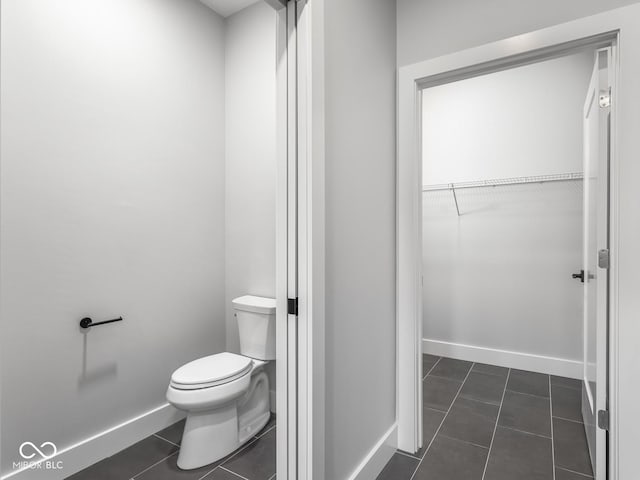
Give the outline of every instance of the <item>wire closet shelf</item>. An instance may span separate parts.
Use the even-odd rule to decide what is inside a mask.
[[[575,172],[571,173],[533,176],[515,177],[498,179],[494,179],[466,182],[426,185],[423,186],[423,192],[431,191],[459,189],[510,185],[532,183],[539,183],[563,181],[583,180],[583,172]]]
[[[452,191],[457,214],[460,216],[460,212],[456,194],[456,190],[461,189],[487,187],[492,187],[523,184],[583,180],[584,176],[582,172],[574,172],[572,173],[516,177],[466,182],[451,183],[445,184],[423,185],[422,192],[427,192],[448,190]]]

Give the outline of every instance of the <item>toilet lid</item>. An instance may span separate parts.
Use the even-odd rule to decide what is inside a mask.
[[[232,381],[245,375],[251,370],[252,364],[252,359],[247,357],[227,352],[221,353],[201,358],[188,363],[176,370],[171,377],[171,384],[177,388],[187,389],[204,388]]]

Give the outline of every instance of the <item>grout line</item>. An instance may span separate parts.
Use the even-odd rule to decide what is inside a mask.
[[[487,405],[495,407],[497,406],[497,407],[501,406],[497,403],[493,403],[486,401],[480,400],[476,398],[466,397],[465,398],[464,396],[460,398],[463,398],[468,401],[479,403],[484,404],[482,405]]]
[[[429,410],[442,413],[446,413],[447,410],[445,409],[440,408],[442,407],[428,406],[426,405],[424,399],[424,395],[423,398],[423,408]],[[441,377],[436,377],[430,376],[433,378],[443,378]],[[424,388],[424,383],[426,382],[423,382],[423,386]],[[454,382],[457,383],[461,383],[459,382]]]
[[[438,378],[440,378],[452,381],[453,382],[460,383],[461,381],[449,376],[440,375],[432,374],[432,373],[427,376]],[[465,381],[463,380],[462,380],[463,383]]]
[[[540,398],[544,399],[551,398],[550,395],[547,397],[539,395],[532,394],[523,392],[515,391],[516,390],[507,389],[507,391],[521,395],[523,395],[531,397]]]
[[[502,379],[506,379],[506,377],[502,375],[491,373],[481,371],[474,370],[472,373],[494,377]]]
[[[217,470],[218,470],[219,466],[217,466],[210,471],[206,472],[203,476],[198,478],[198,480],[202,480],[206,478],[206,477],[210,475]]]
[[[447,410],[440,410],[436,408],[432,407],[423,407],[435,412],[447,414]],[[437,378],[443,378],[441,377],[434,377]],[[423,398],[423,402],[424,404],[424,400]]]
[[[472,370],[475,363],[472,364],[467,373],[456,394],[442,420],[439,426],[428,445],[422,457],[418,463],[412,475],[409,480],[413,480],[419,468],[439,433],[453,405],[457,399],[464,385]]]
[[[244,480],[250,480],[245,477],[237,473],[226,468],[222,466],[217,467],[232,474]]]
[[[471,369],[473,373],[475,373],[480,374],[493,376],[501,378],[507,378],[500,374],[494,373],[476,370]],[[504,368],[508,370],[508,367],[503,367],[496,365],[487,364],[483,364],[483,365],[496,366],[494,367]],[[474,363],[475,366],[479,363]]]
[[[495,425],[486,459],[484,468],[481,480],[485,479],[487,469],[495,437],[502,408],[504,400],[505,395],[507,390],[507,387],[511,372],[510,368],[507,375],[507,377],[505,380],[505,385],[497,416]]]
[[[251,437],[250,441],[248,441],[243,445],[233,452],[228,456],[218,460],[219,464],[217,464],[215,468],[208,472],[202,477],[197,480],[201,480],[212,473],[212,472],[218,468],[224,468],[221,466],[237,456],[259,440],[259,438]],[[228,470],[225,467],[224,470]],[[237,475],[235,472],[231,472]]]
[[[198,480],[203,480],[207,477],[212,474],[216,471],[220,470],[220,465],[218,465],[210,471],[206,472],[203,476],[198,478]],[[229,472],[232,473],[235,475],[237,475],[233,472]]]
[[[457,438],[451,437],[441,433],[441,437],[446,438],[455,442],[463,443],[487,450],[488,450],[488,447],[472,442],[466,440],[462,440]]]
[[[559,388],[567,390],[573,390],[571,391],[581,392],[581,388],[576,388],[569,386],[558,384],[556,383],[555,385],[552,381],[551,386],[552,384],[552,388]],[[550,374],[550,378],[554,376]]]
[[[221,466],[237,456],[259,440],[261,438],[251,437],[251,439],[244,444],[235,451],[230,454],[229,455],[229,456],[219,460],[221,463],[217,466]]]
[[[569,419],[567,418],[554,415],[552,415],[552,418],[554,418],[565,421],[579,424],[583,425],[584,423],[585,422]]]
[[[161,436],[156,433],[152,435],[160,439],[165,441],[166,442],[179,448],[180,448],[180,445],[170,441],[167,439]]]
[[[555,457],[555,443],[554,438],[553,415],[553,406],[552,397],[551,380],[551,376],[549,376],[549,400],[550,412],[551,434],[551,444],[552,462],[553,480],[556,480]]]
[[[585,477],[587,479],[593,479],[593,477],[589,475],[579,472],[563,467],[555,467],[558,469],[562,470],[578,475]]]
[[[500,427],[506,429],[521,433],[528,435],[546,439],[551,441],[552,437],[550,436],[544,435],[527,431],[503,425],[500,425]]]
[[[428,375],[432,372],[434,368],[438,365],[440,361],[443,357],[439,357],[437,361],[434,364],[429,370],[426,374],[425,373],[422,380],[424,381]]]
[[[162,462],[175,455],[178,454],[179,450],[177,450],[169,455],[154,463],[143,470],[134,475],[133,474],[132,480],[133,480]]]

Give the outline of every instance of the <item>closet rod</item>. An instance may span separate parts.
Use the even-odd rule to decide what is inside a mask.
[[[469,188],[504,186],[509,185],[533,183],[540,183],[564,181],[579,180],[583,179],[583,172],[575,172],[573,173],[518,177],[467,182],[429,185],[423,185],[423,192],[429,191],[450,190]]]

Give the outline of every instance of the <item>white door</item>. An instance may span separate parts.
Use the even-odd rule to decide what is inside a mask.
[[[584,148],[583,152],[584,174],[583,270],[581,279],[584,283],[584,364],[582,412],[595,480],[605,480],[607,470],[607,392],[608,294],[608,263],[609,159],[609,134],[611,103],[610,77],[611,49],[607,48],[596,52],[595,64],[584,107]]]

